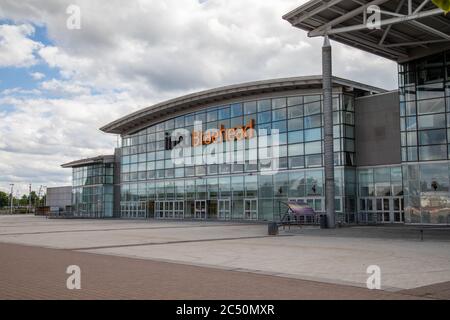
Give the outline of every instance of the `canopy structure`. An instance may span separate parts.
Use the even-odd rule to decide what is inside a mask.
[[[283,16],[283,19],[287,20],[295,27],[308,31],[308,36],[312,37],[328,35],[330,39],[355,47],[398,62],[402,62],[445,49],[450,47],[450,14],[445,15],[443,10],[439,8],[430,0],[312,0]],[[375,19],[378,15],[379,19]]]

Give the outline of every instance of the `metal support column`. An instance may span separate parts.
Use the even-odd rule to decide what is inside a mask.
[[[324,36],[324,43],[322,49],[322,66],[323,96],[324,130],[324,155],[325,177],[325,195],[327,223],[327,228],[335,228],[335,197],[334,174],[334,162],[333,139],[333,117],[332,94],[332,50],[328,36]]]

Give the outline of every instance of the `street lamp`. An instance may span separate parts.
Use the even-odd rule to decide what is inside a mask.
[[[10,199],[10,213],[13,214],[13,192],[14,184],[10,184],[11,188]]]

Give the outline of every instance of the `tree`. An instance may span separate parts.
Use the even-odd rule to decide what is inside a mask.
[[[27,195],[23,195],[21,199],[19,199],[19,206],[27,206],[29,203],[29,199]]]
[[[8,206],[10,201],[10,198],[8,194],[4,192],[0,191],[0,208]]]

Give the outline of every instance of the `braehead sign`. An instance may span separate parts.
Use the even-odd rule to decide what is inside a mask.
[[[255,135],[255,120],[251,119],[246,125],[239,127],[232,128],[226,129],[223,125],[218,129],[211,129],[204,132],[194,130],[191,135],[192,147],[195,147],[203,145],[209,145],[215,143],[219,143],[233,141],[240,141],[246,139],[252,139]]]

